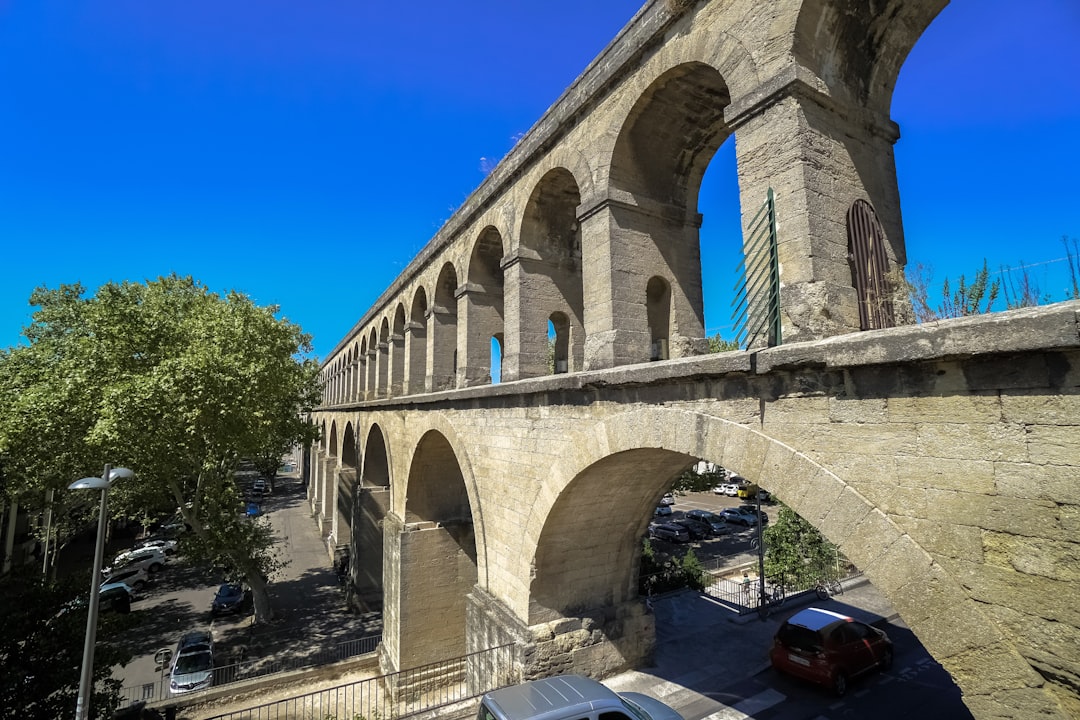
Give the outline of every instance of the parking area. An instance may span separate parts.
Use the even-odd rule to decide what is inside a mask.
[[[726,534],[682,542],[673,542],[655,537],[652,542],[657,551],[666,555],[681,556],[689,549],[693,549],[699,560],[719,566],[744,562],[756,557],[756,550],[751,546],[757,532],[755,527],[728,523],[728,530]],[[660,523],[683,518],[687,512],[697,509],[718,513],[727,508],[734,508],[746,504],[747,500],[707,492],[675,493],[670,515],[652,518],[654,522]],[[771,518],[775,511],[770,503],[762,503],[762,510]]]
[[[188,562],[181,554],[172,556],[166,567],[156,574],[131,607],[128,643],[136,658],[126,666],[114,669],[114,676],[123,683],[125,698],[152,700],[167,696],[167,667],[156,661],[164,650],[174,652],[181,637],[191,632],[210,631],[214,645],[214,663],[218,678],[228,678],[235,673],[222,669],[244,661],[246,671],[255,672],[260,663],[302,662],[339,644],[380,631],[379,617],[363,617],[349,612],[324,543],[308,509],[304,487],[295,472],[278,476],[271,491],[260,498],[260,511],[273,530],[280,558],[287,564],[270,579],[270,595],[276,618],[269,623],[255,623],[250,612],[211,616],[212,601],[223,578]]]

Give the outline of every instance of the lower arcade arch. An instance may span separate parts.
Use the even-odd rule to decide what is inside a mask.
[[[384,580],[387,591],[384,609],[384,661],[397,669],[463,656],[467,652],[466,634],[467,596],[477,583],[477,543],[469,494],[461,462],[447,437],[437,430],[429,430],[422,436],[415,449],[409,467],[404,506],[398,515],[392,511],[384,519],[385,553],[397,560],[384,568]]]
[[[538,648],[533,657],[542,657],[551,667],[529,667],[526,672],[541,674],[573,663],[575,656],[594,658],[588,670],[608,674],[643,663],[652,651],[655,629],[637,593],[638,549],[654,505],[674,477],[700,459],[735,470],[747,480],[766,488],[835,544],[896,609],[902,619],[967,694],[977,679],[966,675],[973,657],[991,654],[1016,677],[1017,687],[1040,687],[1039,676],[953,576],[899,526],[848,483],[801,452],[753,428],[697,412],[662,408],[643,408],[611,417],[581,431],[598,440],[576,454],[565,456],[550,468],[551,489],[534,508],[523,537],[536,539],[521,555],[532,560],[524,575],[532,578],[526,603],[511,610],[525,621]],[[589,497],[589,526],[578,517],[584,497]],[[591,633],[574,635],[573,629],[583,623],[597,630]],[[610,569],[597,572],[600,562]],[[560,626],[571,630],[559,636]]]

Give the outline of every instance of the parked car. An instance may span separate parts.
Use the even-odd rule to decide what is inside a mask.
[[[142,567],[126,567],[106,573],[103,572],[103,580],[99,590],[110,584],[124,583],[136,590],[141,590],[149,581],[148,573]]]
[[[665,506],[669,506],[674,505],[676,501],[674,497],[673,493],[669,492],[664,494],[659,503],[660,505]]]
[[[758,524],[754,513],[747,514],[740,512],[740,508],[724,508],[719,514],[727,523],[740,525],[749,527]]]
[[[731,531],[725,520],[720,516],[708,510],[695,509],[687,512],[686,517],[705,523],[709,526],[711,534],[717,536],[727,534]]]
[[[110,574],[121,569],[136,567],[152,572],[156,572],[164,567],[167,561],[163,550],[153,547],[144,547],[123,552],[117,555],[113,562],[103,570],[106,574]]]
[[[197,631],[182,636],[171,664],[169,688],[174,695],[209,688],[213,683],[213,642],[211,634],[205,631]]]
[[[145,548],[151,548],[161,550],[166,556],[174,554],[178,545],[178,541],[174,539],[164,538],[149,538],[136,542],[132,549],[137,550]]]
[[[756,506],[752,504],[744,504],[736,508],[738,511],[753,517],[759,512]],[[763,524],[767,524],[769,521],[769,516],[764,510],[760,510],[760,520]]]
[[[475,720],[573,720],[593,718],[632,718],[636,720],[683,720],[677,712],[660,701],[642,694],[630,692],[617,693],[597,681],[577,675],[562,675],[502,688],[485,694],[481,700]]]
[[[738,486],[728,483],[721,483],[713,488],[714,494],[730,496],[734,496],[737,492]]]
[[[103,610],[107,609],[124,614],[130,612],[131,603],[136,600],[136,592],[131,586],[124,582],[110,582],[99,587],[99,608]]]
[[[818,608],[807,608],[798,612],[782,624],[775,636],[770,653],[771,664],[777,670],[831,688],[836,695],[845,695],[849,680],[874,668],[888,669],[892,665],[893,653],[892,642],[884,631],[841,614]]]
[[[670,524],[675,524],[687,530],[691,540],[701,540],[711,536],[711,529],[709,525],[693,518],[684,517],[678,519],[672,520]]]
[[[113,611],[125,614],[130,612],[130,606],[137,598],[136,592],[131,586],[123,582],[111,583],[107,581],[99,586],[99,611]],[[85,608],[88,604],[88,598],[84,595],[69,602],[61,612],[65,612],[78,608]]]
[[[216,616],[237,613],[241,614],[250,610],[252,602],[251,591],[238,583],[227,583],[221,585],[217,591],[211,605],[211,615]]]
[[[265,478],[258,478],[252,483],[251,490],[253,494],[260,495],[268,494],[270,491],[270,487]]]
[[[671,523],[662,523],[651,525],[649,531],[650,537],[661,540],[677,543],[684,543],[690,541],[690,536],[687,530],[682,526]]]
[[[654,516],[669,516],[673,514],[672,507],[665,505],[660,505],[655,508]]]

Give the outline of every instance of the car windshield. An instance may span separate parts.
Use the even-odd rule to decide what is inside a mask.
[[[174,674],[185,674],[208,671],[212,669],[213,665],[212,660],[212,654],[208,651],[187,653],[178,656],[175,667]]]
[[[785,623],[778,632],[778,637],[781,643],[787,648],[801,650],[807,652],[820,652],[822,648],[821,636],[816,631],[797,625]]]
[[[216,599],[221,600],[230,600],[234,599],[240,595],[240,590],[237,586],[223,585],[218,590]]]

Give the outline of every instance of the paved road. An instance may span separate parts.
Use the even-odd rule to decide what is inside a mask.
[[[604,682],[615,690],[635,690],[670,703],[688,720],[799,719],[828,720],[834,718],[910,718],[914,709],[921,720],[961,720],[972,717],[960,699],[960,692],[946,672],[933,660],[880,594],[869,584],[862,580],[832,600],[822,601],[812,595],[786,603],[774,616],[763,622],[755,614],[739,617],[721,604],[694,592],[680,592],[654,601],[657,624],[657,648],[652,667],[625,673]],[[782,621],[800,608],[811,605],[840,612],[884,628],[895,642],[896,659],[890,672],[876,673],[854,681],[847,697],[839,699],[816,687],[778,674],[769,667],[768,652],[772,638]]]

